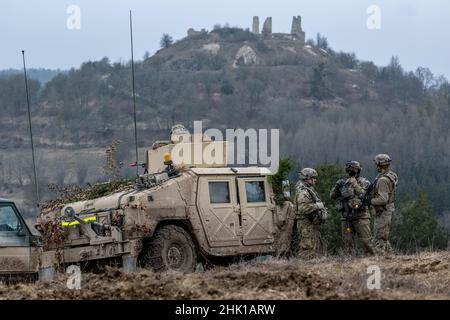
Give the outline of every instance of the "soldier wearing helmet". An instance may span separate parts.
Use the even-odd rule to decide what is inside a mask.
[[[395,210],[395,195],[398,182],[398,175],[389,169],[392,161],[389,155],[385,154],[379,154],[373,159],[379,173],[373,184],[370,203],[373,207],[375,213],[374,216],[374,224],[375,228],[374,247],[380,253],[393,253],[393,250],[389,242],[389,236],[392,217]]]
[[[345,166],[345,170],[348,175],[347,179],[341,179],[336,182],[330,193],[330,198],[336,202],[336,208],[342,214],[341,221],[342,238],[347,251],[354,254],[356,247],[356,237],[360,240],[365,253],[372,256],[374,252],[371,242],[370,215],[365,200],[366,194],[370,185],[370,181],[360,175],[362,167],[358,161],[348,161]]]
[[[309,168],[304,168],[299,173],[300,181],[296,184],[297,194],[296,198],[297,216],[297,226],[299,233],[299,256],[307,259],[312,258],[320,252],[321,248],[321,244],[320,225],[324,223],[326,218],[326,209],[323,203],[314,189],[318,175],[315,169]]]

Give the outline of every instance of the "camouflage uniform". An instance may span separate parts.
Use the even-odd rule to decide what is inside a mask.
[[[392,216],[395,210],[394,200],[395,202],[395,192],[398,181],[398,177],[397,174],[390,170],[386,172],[379,174],[374,183],[374,185],[371,202],[375,212],[374,216],[375,228],[374,246],[377,251],[382,252],[392,253],[393,250],[389,242],[390,225],[391,225]]]
[[[318,210],[317,202],[321,202],[317,194],[312,187],[308,187],[301,182],[298,182],[296,186],[297,192],[296,200],[297,212],[297,226],[299,233],[299,256],[302,258],[312,258],[322,250],[321,245],[320,222],[316,219],[312,221],[308,218]]]
[[[355,244],[356,237],[361,241],[365,253],[371,255],[375,254],[371,242],[372,238],[370,224],[370,216],[368,206],[364,206],[361,210],[355,207],[361,207],[362,203],[362,199],[366,196],[366,192],[370,185],[370,183],[365,177],[356,177],[357,184],[354,188],[348,180],[340,179],[332,189],[330,193],[330,198],[335,201],[339,200],[337,207],[338,211],[343,213],[341,221],[342,238],[345,246],[349,253],[354,253],[356,249]],[[347,210],[348,217],[344,217],[345,213],[345,210]]]

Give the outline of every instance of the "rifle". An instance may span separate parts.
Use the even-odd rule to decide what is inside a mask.
[[[324,209],[316,210],[308,214],[307,215],[308,220],[312,223],[315,224],[324,224],[327,218],[327,211],[324,207]]]
[[[362,201],[362,208],[369,207],[370,207],[372,197],[373,189],[377,183],[379,176],[377,176],[375,180],[370,184],[366,191],[365,196],[361,199]]]
[[[338,210],[341,214],[341,215],[345,222],[345,230],[350,233],[352,230],[350,226],[350,220],[353,216],[353,211],[350,207],[348,203],[349,198],[345,198],[341,197],[339,201],[340,201],[340,205],[338,209]]]
[[[349,204],[349,201],[353,199],[347,192],[343,192],[341,188],[347,188],[351,187],[349,181],[341,181],[337,186],[339,190],[340,193],[338,209],[338,212],[340,212],[345,222],[345,228],[346,232],[351,233],[352,229],[350,225],[350,221],[353,217],[354,215],[354,211],[357,207],[355,208]],[[362,209],[364,208],[361,204],[360,208]],[[363,201],[360,198],[361,202]]]

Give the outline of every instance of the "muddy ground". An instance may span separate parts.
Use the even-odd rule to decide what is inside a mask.
[[[205,271],[199,270],[192,274],[168,273],[155,273],[148,271],[141,271],[134,274],[122,274],[118,269],[108,268],[106,272],[101,274],[82,274],[81,290],[69,290],[66,285],[67,279],[63,277],[51,284],[39,283],[0,284],[0,299],[184,299],[450,299],[450,252],[442,252],[387,258],[362,258],[328,257],[307,261],[302,261],[297,259],[283,260],[272,258],[262,258],[225,267],[218,267]],[[379,266],[381,273],[381,289],[369,290],[367,286],[368,274],[368,266]]]

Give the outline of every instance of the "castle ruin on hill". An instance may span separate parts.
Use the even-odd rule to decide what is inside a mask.
[[[292,23],[291,32],[290,34],[284,33],[272,33],[272,17],[267,17],[262,26],[261,35],[266,38],[283,39],[293,40],[300,41],[305,44],[305,33],[302,29],[301,20],[301,16],[294,16]],[[252,33],[256,34],[260,34],[260,21],[258,16],[254,16],[253,19],[252,29]]]
[[[262,29],[260,33],[260,21],[258,16],[254,16],[252,25],[251,32],[260,36],[265,39],[291,40],[300,41],[303,45],[305,42],[305,33],[302,29],[301,20],[301,16],[294,16],[292,22],[291,33],[272,33],[272,17],[267,17],[262,26]],[[206,30],[196,31],[191,28],[188,31],[188,36],[194,36],[199,34],[206,33]]]

